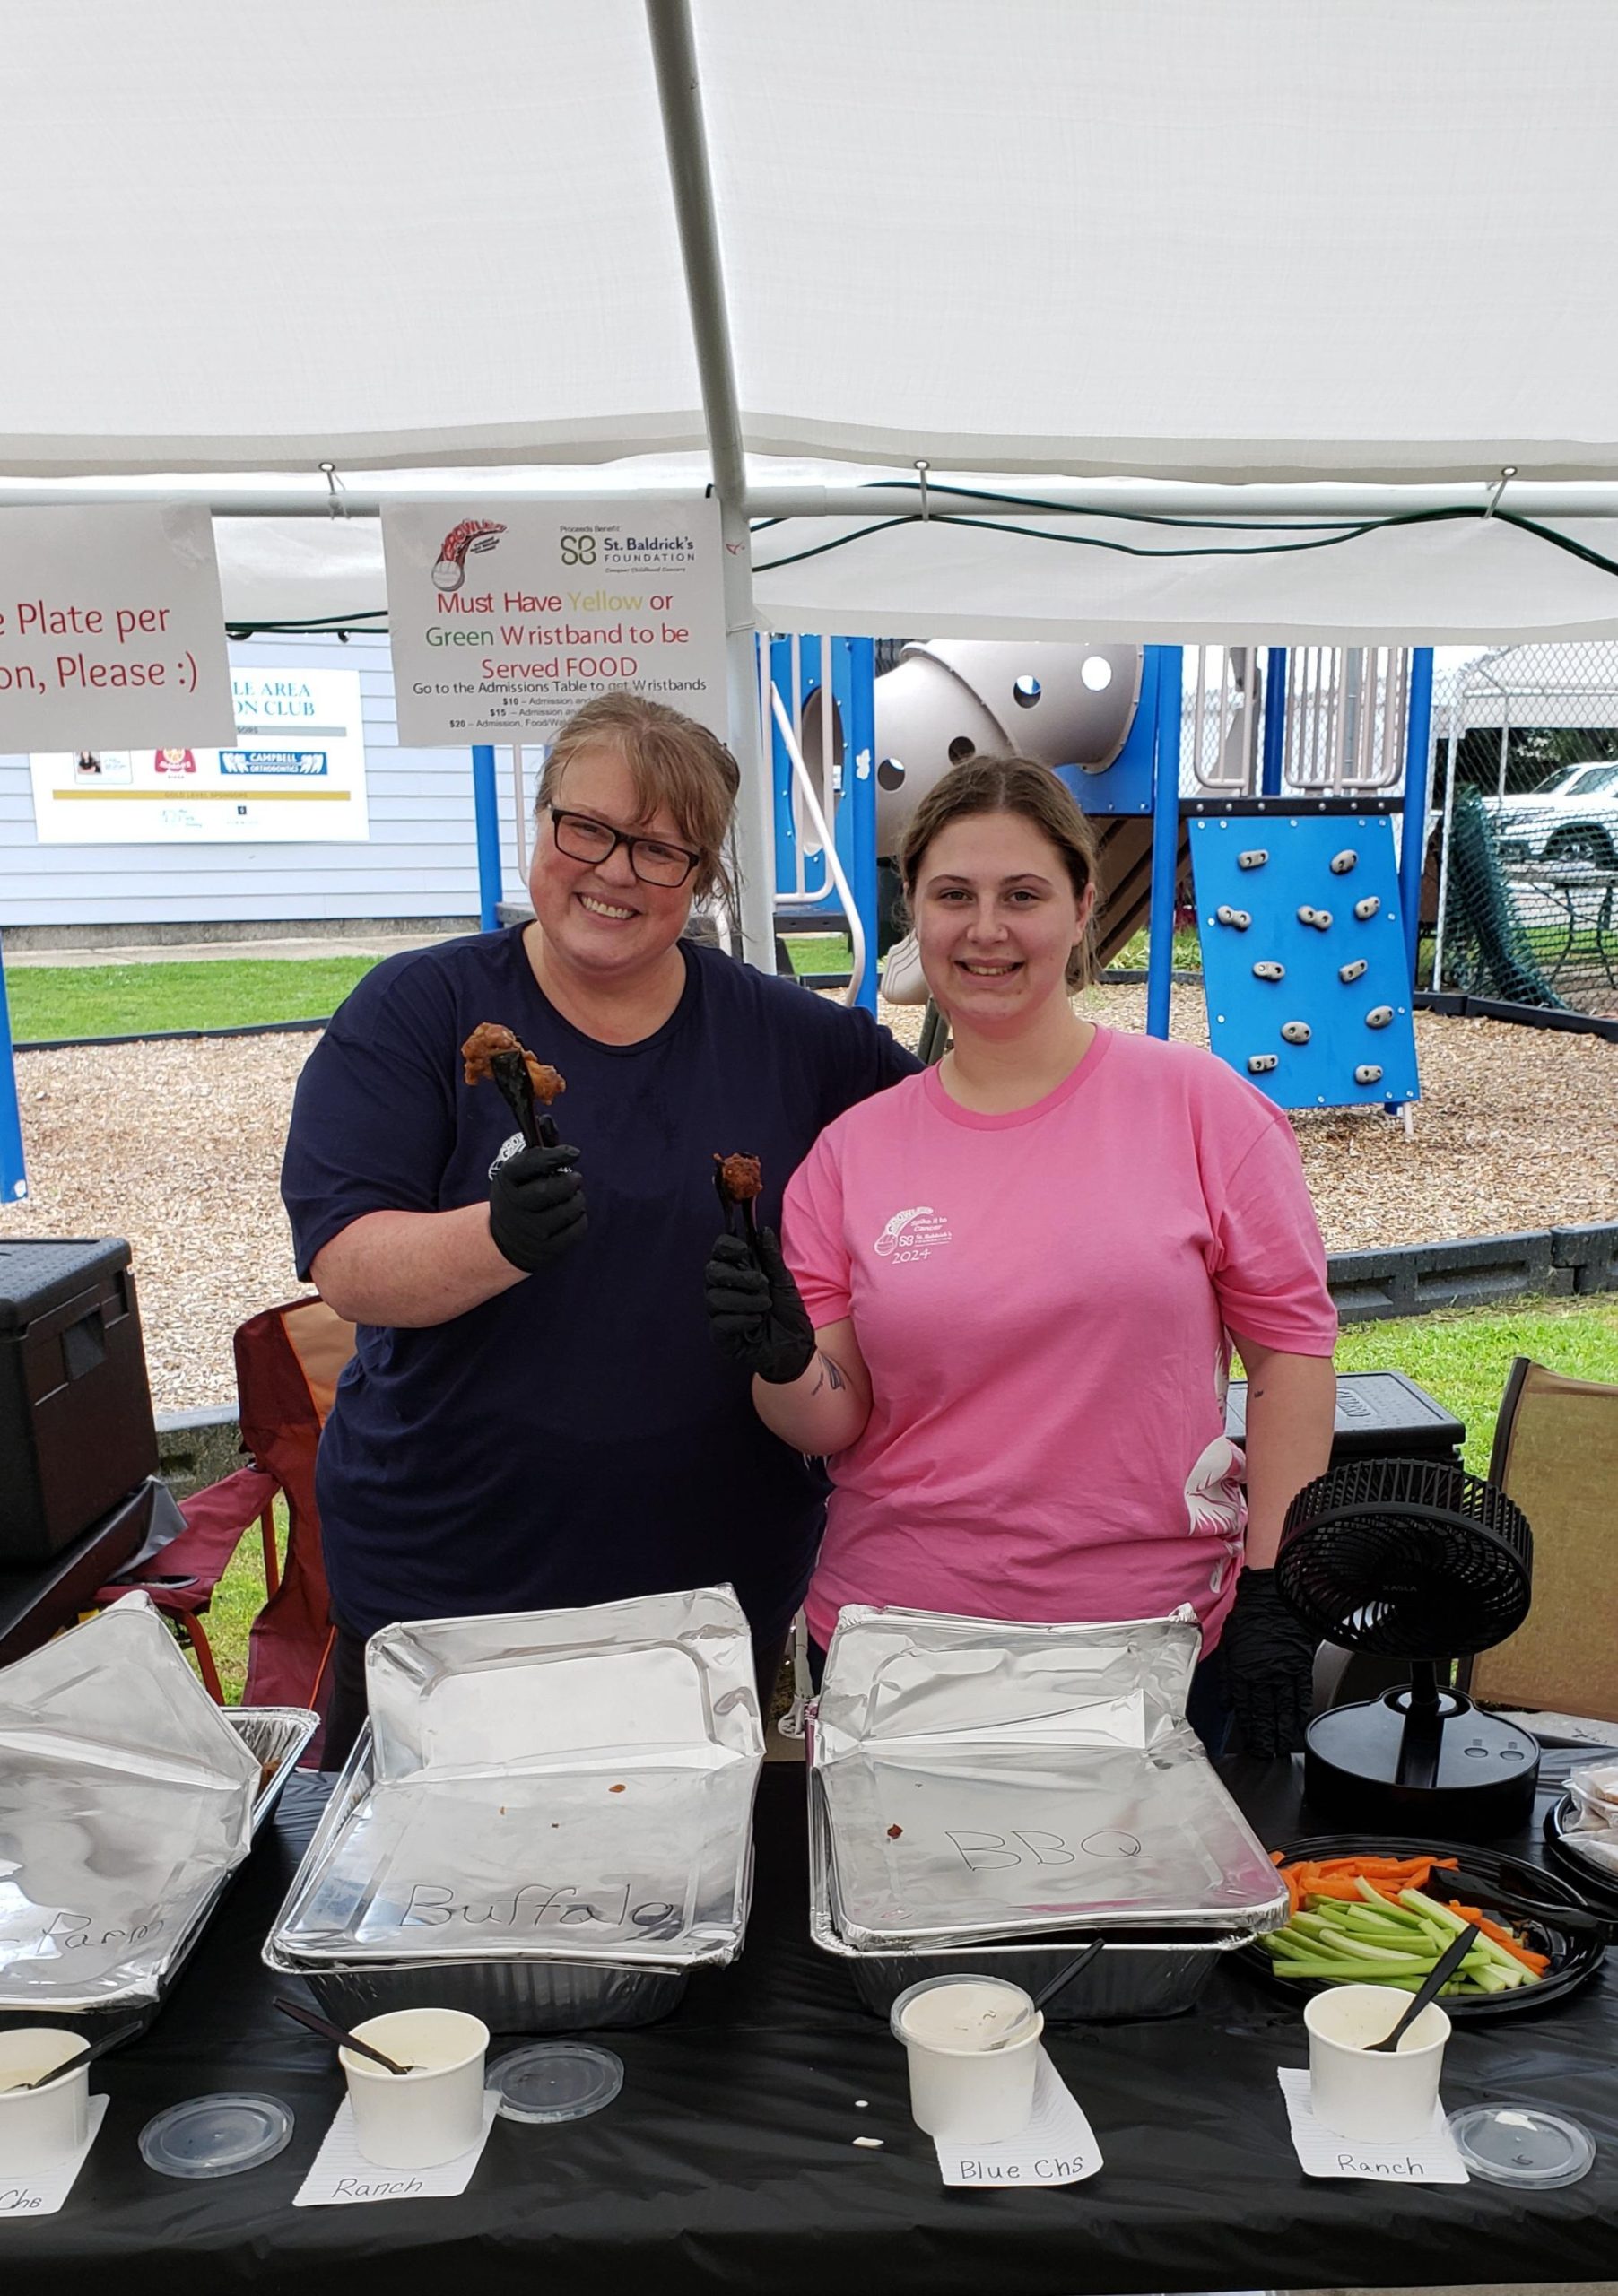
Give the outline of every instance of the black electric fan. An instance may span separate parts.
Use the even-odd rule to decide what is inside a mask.
[[[1527,1618],[1531,1598],[1532,1536],[1526,1518],[1502,1492],[1453,1465],[1411,1459],[1361,1459],[1338,1465],[1299,1492],[1289,1509],[1276,1568],[1278,1587],[1293,1612],[1322,1638],[1348,1648],[1409,1661],[1410,1682],[1368,1702],[1329,1709],[1311,1722],[1306,1738],[1304,1800],[1321,1819],[1356,1830],[1395,1829],[1406,1836],[1483,1841],[1510,1831],[1531,1818],[1539,1754],[1533,1736],[1438,1683],[1438,1661],[1475,1654],[1505,1640]]]

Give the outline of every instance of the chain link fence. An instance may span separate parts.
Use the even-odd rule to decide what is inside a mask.
[[[1618,1016],[1618,643],[1527,644],[1481,655],[1442,679],[1435,694],[1433,804],[1441,809],[1435,862],[1431,853],[1423,916],[1432,987],[1593,1015]]]

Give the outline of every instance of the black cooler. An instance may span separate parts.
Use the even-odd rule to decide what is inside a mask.
[[[127,1242],[110,1239],[0,1240],[0,1573],[47,1561],[158,1471],[157,1444]]]

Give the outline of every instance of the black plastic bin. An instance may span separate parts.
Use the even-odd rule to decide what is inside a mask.
[[[158,1469],[158,1450],[127,1242],[108,1239],[0,1240],[0,1570],[45,1561],[74,1540]]]

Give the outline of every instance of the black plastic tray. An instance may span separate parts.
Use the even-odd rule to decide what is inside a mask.
[[[1548,1851],[1557,1873],[1565,1878],[1595,1909],[1618,1920],[1618,1876],[1612,1876],[1590,1864],[1571,1847],[1567,1838],[1577,1812],[1571,1793],[1564,1794],[1545,1815],[1544,1829]]]
[[[1435,1842],[1393,1835],[1345,1834],[1309,1837],[1284,1846],[1283,1862],[1361,1854],[1455,1856],[1466,1871],[1508,1892],[1574,1909],[1606,1910],[1553,1871],[1504,1853],[1461,1842]],[[1546,2007],[1577,1991],[1599,1971],[1607,1948],[1600,1935],[1570,1933],[1544,1919],[1502,1912],[1501,1918],[1526,1933],[1534,1948],[1549,1955],[1551,1967],[1535,1985],[1490,1996],[1447,1996],[1441,2005],[1455,2022],[1470,2022]],[[1327,1980],[1289,1979],[1277,1972],[1271,1956],[1257,1944],[1231,1955],[1233,1963],[1265,1979],[1274,1991],[1300,1999],[1332,1988]],[[1485,1892],[1482,1909],[1491,1910]]]

